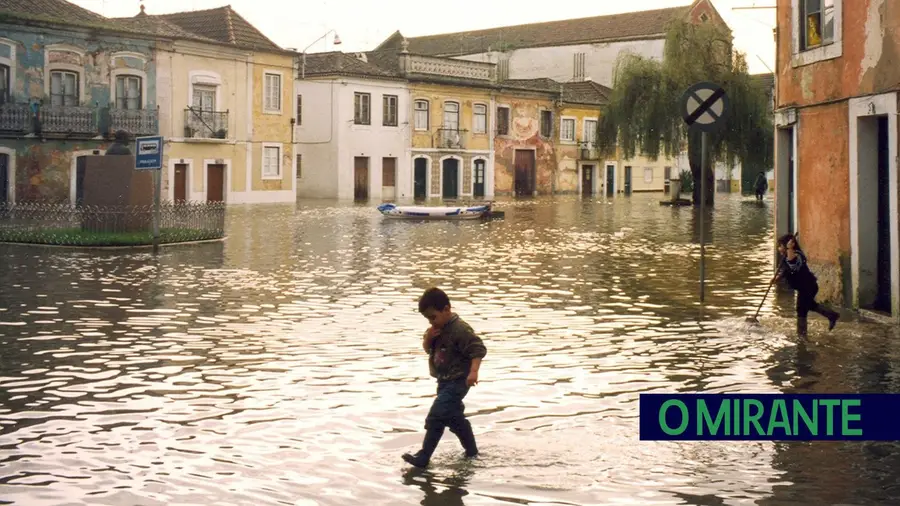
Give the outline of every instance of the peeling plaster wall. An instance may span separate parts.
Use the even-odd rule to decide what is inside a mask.
[[[114,97],[110,87],[115,70],[135,69],[146,75],[142,91],[146,108],[156,108],[156,66],[153,55],[154,41],[117,38],[88,31],[55,29],[9,25],[0,25],[3,41],[13,43],[15,81],[11,83],[11,101],[15,103],[49,103],[47,73],[56,64],[80,69],[80,106],[106,108]],[[71,172],[76,152],[104,151],[110,142],[100,139],[42,139],[41,138],[0,138],[0,146],[14,150],[16,159],[15,196],[17,203],[38,200],[68,202],[71,194]],[[123,53],[120,57],[112,58],[115,53]]]
[[[495,195],[511,195],[515,189],[515,151],[519,149],[535,151],[535,189],[540,195],[552,194],[555,190],[557,159],[552,136],[548,139],[540,136],[540,110],[545,109],[553,110],[554,134],[557,134],[559,117],[551,101],[546,99],[517,97],[506,95],[498,95],[497,100],[498,106],[510,106],[509,135],[496,135],[494,148],[495,152]]]

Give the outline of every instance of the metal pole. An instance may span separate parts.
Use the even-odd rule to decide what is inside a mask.
[[[705,276],[705,211],[706,189],[707,142],[707,133],[702,131],[701,138],[701,168],[700,173],[701,177],[700,186],[701,190],[700,213],[699,219],[700,223],[699,227],[700,233],[700,303],[704,302]]]
[[[154,254],[157,254],[159,249],[160,225],[160,210],[161,192],[162,170],[154,170],[155,176],[154,214],[153,229],[153,250]]]

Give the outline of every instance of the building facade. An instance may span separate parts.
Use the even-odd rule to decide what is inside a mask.
[[[900,227],[898,223],[898,91],[900,87],[900,71],[895,56],[900,48],[900,0],[821,0],[817,1],[777,0],[776,137],[776,234],[797,232],[819,279],[822,298],[900,321]]]
[[[152,135],[158,132],[158,108],[156,90],[155,40],[152,35],[105,22],[105,18],[67,2],[48,0],[57,16],[48,15],[47,4],[0,1],[0,9],[3,13],[0,42],[0,202],[48,201],[77,204],[81,199],[86,156],[105,153],[116,131],[124,130],[134,135]]]
[[[412,198],[413,182],[410,165],[411,129],[409,118],[409,88],[404,80],[368,62],[365,55],[331,52],[307,55],[304,72],[306,78],[296,80],[294,101],[297,119],[294,136],[297,153],[297,196],[305,198],[403,200]]]

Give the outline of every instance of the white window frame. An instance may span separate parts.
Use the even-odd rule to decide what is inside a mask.
[[[399,126],[399,95],[395,94],[382,94],[382,126],[394,128]],[[393,101],[393,123],[386,123],[388,112],[390,109],[391,98]]]
[[[45,73],[44,86],[44,92],[49,104],[49,100],[51,89],[51,80],[50,76],[53,71],[64,71],[73,72],[78,75],[79,89],[79,106],[88,102],[88,92],[86,84],[85,67],[83,63],[85,58],[85,51],[78,47],[68,44],[52,44],[44,48]],[[50,53],[70,53],[78,56],[80,64],[55,63],[51,63]]]
[[[832,42],[806,50],[802,49],[801,39],[803,34],[800,28],[802,5],[806,0],[791,0],[792,9],[791,14],[792,58],[792,67],[798,67],[841,57],[843,44],[842,29],[842,12],[843,0],[834,0],[834,37]]]
[[[261,180],[279,180],[283,179],[283,143],[262,143],[261,156]],[[269,148],[274,148],[278,149],[277,166],[277,174],[275,175],[266,173],[266,153]]]
[[[356,126],[371,126],[372,120],[372,93],[368,92],[354,92],[353,113],[353,124]],[[365,122],[358,121],[362,119],[357,114],[356,100],[358,95],[359,97],[365,96],[368,101]]]
[[[430,128],[430,101],[426,99],[420,99],[415,99],[413,103],[413,115],[414,131],[428,131]],[[423,126],[419,125],[418,118],[418,112],[425,112],[425,125]],[[416,109],[416,105],[424,102],[425,106],[426,106],[424,110],[420,109]]]
[[[599,117],[595,117],[591,118],[589,117],[583,118],[582,133],[583,142],[587,143],[588,148],[593,148],[594,146],[595,139],[587,140],[587,126],[588,122],[596,122],[595,131],[595,135],[599,126]]]
[[[296,124],[298,126],[302,126],[303,105],[302,94],[297,93],[296,96],[295,106]]]
[[[60,107],[81,107],[84,102],[83,99],[83,91],[81,88],[83,80],[84,82],[83,70],[75,70],[72,65],[67,65],[63,66],[57,65],[51,67],[49,74],[48,72],[46,81],[51,90],[48,94],[48,104],[53,106],[52,97],[52,75],[55,73],[63,73],[74,74],[76,78],[75,80],[78,87],[75,96],[77,102],[74,106],[62,104]]]
[[[577,117],[569,116],[560,116],[560,122],[559,139],[561,143],[570,144],[575,144],[577,136]],[[571,138],[566,138],[562,137],[563,133],[566,130],[563,126],[566,121],[570,121],[572,125],[571,132]]]
[[[489,123],[488,116],[488,105],[484,103],[474,103],[472,107],[473,107],[473,122],[472,129],[474,134],[486,134],[488,127]],[[478,116],[483,116],[484,120],[483,125],[479,128],[478,121]],[[483,112],[481,113],[477,112],[478,108],[482,108]]]
[[[16,81],[16,53],[17,43],[14,41],[0,37],[0,45],[8,46],[10,51],[10,57],[0,57],[0,64],[5,65],[9,68],[9,81],[8,98],[9,102],[14,102],[14,92]]]
[[[263,110],[264,114],[283,114],[284,96],[284,82],[283,73],[275,70],[264,69],[263,74],[263,91],[262,95],[263,103]],[[277,108],[272,106],[267,97],[268,95],[268,81],[270,77],[277,77],[278,87]]]

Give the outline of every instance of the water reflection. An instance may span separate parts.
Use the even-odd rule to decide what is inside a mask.
[[[0,246],[0,497],[15,504],[523,504],[800,504],[897,502],[896,450],[890,445],[640,443],[637,430],[637,401],[639,392],[897,391],[897,335],[881,327],[851,321],[826,334],[824,321],[811,321],[809,342],[795,340],[792,294],[775,291],[763,305],[760,326],[747,326],[742,319],[756,309],[771,276],[772,206],[746,205],[739,196],[719,195],[709,230],[706,307],[697,304],[699,236],[695,209],[661,207],[655,194],[628,197],[507,200],[497,204],[507,215],[503,221],[414,223],[383,220],[372,207],[324,202],[230,208],[226,242],[163,249],[157,258],[147,252],[106,252]],[[483,453],[479,461],[464,465],[454,438],[443,441],[428,471],[408,471],[398,455],[420,444],[422,421],[435,390],[418,343],[425,321],[415,310],[415,298],[432,283],[447,288],[457,310],[483,335],[489,347],[480,382],[465,402]]]

